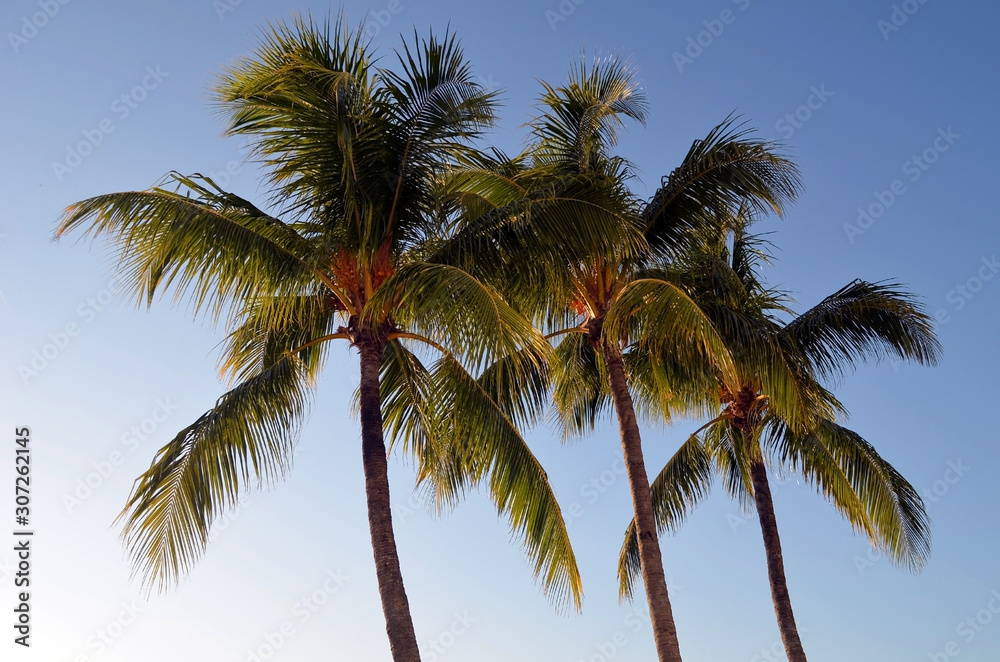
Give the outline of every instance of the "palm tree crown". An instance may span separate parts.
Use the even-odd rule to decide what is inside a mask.
[[[112,240],[130,291],[145,303],[166,290],[217,320],[224,312],[229,331],[221,360],[221,372],[235,384],[211,409],[162,448],[136,484],[123,513],[125,542],[143,579],[162,588],[183,576],[204,550],[211,522],[252,483],[269,483],[285,472],[330,340],[345,340],[358,350],[362,372],[358,396],[372,544],[394,660],[419,660],[392,532],[383,429],[417,462],[419,481],[438,482],[437,491],[455,496],[462,486],[488,480],[491,496],[524,543],[544,588],[555,600],[579,606],[582,593],[574,556],[551,486],[502,403],[507,388],[548,350],[543,337],[494,290],[461,269],[430,258],[446,251],[457,206],[441,193],[445,173],[477,157],[473,143],[495,118],[496,94],[477,85],[455,36],[415,38],[397,54],[397,70],[377,68],[360,29],[350,32],[340,16],[333,25],[302,18],[272,28],[253,55],[230,66],[219,78],[214,94],[232,135],[247,137],[253,157],[264,167],[270,212],[220,188],[207,177],[170,174],[167,184],[145,191],[100,195],[68,207],[56,235],[77,229]],[[461,445],[466,462],[441,469],[434,464]]]
[[[650,486],[659,530],[676,530],[691,508],[708,494],[714,467],[730,495],[747,508],[756,508],[761,520],[779,626],[790,660],[805,660],[792,616],[766,472],[766,464],[798,472],[895,562],[919,571],[929,555],[929,521],[917,492],[864,438],[834,422],[845,409],[821,383],[860,361],[891,356],[923,363],[935,363],[940,350],[928,317],[897,284],[854,281],[804,313],[784,322],[790,300],[786,293],[765,287],[758,268],[770,259],[764,238],[747,232],[753,216],[746,207],[734,215],[721,217],[701,234],[700,246],[669,267],[665,276],[686,290],[712,320],[734,359],[735,382],[719,373],[692,374],[690,368],[668,367],[663,371],[674,377],[672,393],[662,393],[663,382],[649,378],[653,369],[636,371],[646,377],[640,390],[652,408],[686,390],[685,399],[721,404],[721,412],[695,434],[678,451]],[[639,568],[638,548],[634,523],[627,533],[620,560],[621,594],[629,597]]]

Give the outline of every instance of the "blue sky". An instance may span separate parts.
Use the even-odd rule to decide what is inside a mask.
[[[696,139],[735,110],[767,138],[783,139],[802,170],[806,190],[785,219],[765,221],[780,251],[769,280],[794,292],[804,308],[856,278],[905,282],[937,316],[945,360],[936,368],[886,364],[866,366],[836,386],[852,415],[849,422],[927,496],[934,527],[933,556],[923,574],[911,576],[879,558],[834,510],[793,476],[773,487],[793,605],[810,660],[997,660],[1000,645],[1000,565],[996,477],[1000,464],[995,424],[1000,235],[995,204],[997,6],[935,0],[766,3],[759,0],[663,3],[596,0],[498,3],[380,0],[345,4],[350,22],[363,21],[389,63],[400,34],[452,26],[483,82],[504,89],[502,122],[490,141],[516,151],[542,80],[560,83],[579,54],[622,52],[637,65],[651,104],[647,127],[632,126],[618,149],[643,173],[636,190],[648,195]],[[207,0],[154,3],[10,0],[0,10],[0,69],[6,101],[0,108],[0,181],[4,182],[0,219],[0,423],[0,474],[12,481],[14,427],[31,426],[33,442],[34,634],[30,652],[12,644],[9,624],[0,647],[5,658],[44,661],[208,660],[242,662],[273,647],[272,659],[388,660],[367,532],[357,421],[347,413],[357,376],[356,357],[345,348],[332,352],[292,473],[272,490],[256,494],[221,525],[204,559],[179,589],[145,599],[130,578],[112,521],[155,451],[214,402],[224,389],[215,373],[215,348],[223,333],[162,300],[147,311],[113,296],[111,257],[83,242],[49,240],[61,208],[96,193],[149,187],[170,170],[207,173],[246,197],[260,196],[257,174],[207,103],[213,72],[253,47],[258,27],[300,11],[326,14],[332,6],[320,3]],[[618,605],[614,572],[620,537],[631,513],[615,428],[610,423],[593,437],[564,447],[547,427],[531,433],[531,442],[565,505],[581,504],[570,528],[586,586],[583,614],[557,615],[532,582],[524,556],[484,496],[475,494],[446,517],[432,517],[411,493],[413,469],[398,461],[389,469],[402,567],[425,660],[649,660],[654,651],[643,604]],[[783,659],[770,600],[759,528],[717,489],[677,535],[663,540],[664,560],[685,661]],[[644,431],[647,466],[661,466],[697,422]],[[0,551],[0,606],[9,619],[15,598],[8,565],[14,561],[7,523]]]

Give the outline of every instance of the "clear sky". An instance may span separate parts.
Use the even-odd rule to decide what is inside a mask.
[[[109,256],[83,243],[49,241],[61,208],[92,194],[149,187],[170,170],[208,173],[246,197],[260,196],[257,176],[206,101],[211,78],[226,62],[252,49],[258,27],[298,11],[329,12],[326,3],[246,0],[182,0],[160,3],[69,0],[7,0],[0,9],[0,155],[0,338],[0,476],[4,477],[0,534],[0,658],[44,662],[247,661],[254,649],[276,660],[388,660],[388,652],[368,541],[358,426],[348,413],[358,362],[346,347],[332,353],[292,473],[273,490],[255,494],[218,532],[204,559],[178,590],[144,599],[130,579],[113,522],[133,483],[160,446],[207,409],[224,390],[214,369],[221,333],[162,301],[147,312],[111,297]],[[351,1],[345,7],[351,23],[363,20],[387,59],[402,33],[453,27],[484,83],[504,89],[503,121],[491,141],[516,151],[541,79],[559,84],[580,52],[624,52],[638,67],[651,103],[647,127],[632,126],[619,151],[642,169],[638,192],[648,195],[691,144],[735,109],[766,137],[785,140],[804,175],[805,193],[784,220],[767,221],[781,252],[769,280],[794,291],[804,308],[856,278],[905,282],[937,314],[946,356],[939,368],[870,365],[845,378],[836,391],[853,414],[849,422],[927,496],[934,529],[933,556],[923,574],[911,576],[880,559],[831,507],[793,477],[773,487],[790,591],[806,650],[812,661],[952,660],[991,662],[1000,655],[1000,521],[997,486],[1000,459],[995,422],[1000,239],[996,210],[998,22],[995,3],[933,0],[806,2],[739,0],[616,3],[605,0],[483,2]],[[564,447],[549,428],[530,436],[565,508],[577,501],[583,514],[570,525],[587,592],[582,615],[557,615],[532,582],[524,556],[484,495],[474,494],[446,518],[431,517],[411,494],[413,469],[398,461],[389,469],[402,568],[425,660],[646,661],[654,655],[643,603],[618,605],[614,566],[630,507],[615,428],[610,423],[590,439]],[[662,548],[683,654],[689,662],[782,660],[758,527],[716,488],[715,493]],[[33,645],[29,652],[12,643],[12,537],[14,428],[27,425],[33,433]],[[697,422],[681,422],[672,428],[645,430],[647,466],[662,465]]]

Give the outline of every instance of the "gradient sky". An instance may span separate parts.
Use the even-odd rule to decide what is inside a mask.
[[[1000,589],[996,392],[1000,237],[995,210],[998,6],[983,2],[763,2],[759,0],[666,3],[589,0],[489,2],[347,2],[348,20],[365,24],[389,63],[401,32],[455,29],[483,82],[504,89],[503,119],[491,141],[516,151],[542,80],[560,84],[580,52],[621,52],[635,61],[650,101],[648,125],[631,127],[618,150],[642,169],[637,191],[647,196],[696,140],[735,109],[767,138],[784,139],[802,170],[806,191],[785,219],[765,222],[780,250],[769,281],[793,291],[803,309],[856,278],[905,282],[938,317],[945,358],[937,368],[872,364],[845,378],[835,390],[853,414],[849,422],[930,499],[934,554],[922,575],[908,575],[877,555],[824,500],[792,476],[773,487],[790,591],[806,651],[812,661],[952,660],[994,662],[1000,657],[1000,614],[988,611]],[[388,660],[388,650],[369,548],[357,421],[347,413],[357,377],[357,357],[345,347],[332,352],[292,473],[272,490],[256,494],[220,527],[204,559],[178,590],[144,599],[130,578],[113,521],[137,476],[166,441],[213,404],[224,389],[214,369],[221,333],[164,300],[146,312],[111,296],[109,255],[88,244],[49,240],[61,208],[96,193],[147,188],[170,170],[208,173],[246,197],[259,199],[258,176],[207,103],[212,76],[228,61],[251,50],[259,27],[298,11],[329,12],[326,3],[245,0],[184,0],[168,3],[7,0],[0,9],[1,126],[0,285],[0,476],[13,483],[14,427],[31,426],[33,442],[33,645],[29,652],[11,642],[12,487],[3,487],[0,564],[1,657],[42,662],[247,661],[250,651],[278,643],[272,660]],[[655,655],[643,603],[618,605],[614,563],[630,510],[615,426],[607,424],[593,437],[564,447],[550,428],[530,436],[565,508],[579,502],[582,515],[570,525],[587,592],[582,615],[557,615],[532,582],[526,559],[483,494],[473,494],[447,517],[432,517],[411,493],[413,469],[398,460],[389,469],[402,567],[424,660],[640,661]],[[781,660],[757,519],[742,516],[717,484],[714,494],[662,548],[683,654],[688,662]],[[660,467],[697,422],[644,431],[647,466]]]

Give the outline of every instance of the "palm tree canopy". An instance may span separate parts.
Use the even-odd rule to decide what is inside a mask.
[[[221,372],[236,384],[215,406],[161,449],[150,468],[137,481],[123,513],[125,543],[143,579],[162,588],[184,575],[204,550],[211,522],[251,484],[268,484],[285,472],[330,340],[381,348],[380,390],[386,430],[418,464],[418,481],[430,481],[440,494],[456,496],[462,487],[488,482],[492,498],[523,542],[545,591],[560,604],[580,605],[582,586],[563,520],[547,477],[521,437],[510,393],[539,371],[549,346],[524,316],[505,302],[496,288],[434,257],[446,251],[462,208],[441,192],[447,172],[476,159],[475,142],[495,119],[496,94],[477,85],[455,35],[415,37],[397,53],[395,69],[377,67],[360,28],[351,32],[340,15],[333,23],[300,18],[266,32],[255,53],[226,68],[213,92],[230,134],[247,138],[252,157],[264,167],[268,211],[220,188],[207,177],[173,174],[152,190],[95,196],[67,208],[56,236],[75,230],[108,239],[118,254],[127,290],[146,305],[165,291],[218,321],[225,312],[228,335],[220,361]]]
[[[934,365],[941,353],[929,318],[913,296],[894,283],[872,283],[856,280],[788,322],[790,296],[765,286],[759,268],[770,260],[766,239],[748,232],[754,213],[746,207],[737,215],[721,215],[698,236],[697,247],[665,270],[663,277],[682,286],[710,317],[733,357],[738,381],[728,384],[721,375],[686,373],[663,356],[640,354],[635,357],[640,395],[651,409],[667,399],[664,390],[669,388],[705,408],[715,399],[710,389],[716,387],[725,408],[683,445],[651,484],[659,531],[676,531],[694,506],[707,496],[716,472],[730,495],[746,509],[754,508],[749,463],[759,456],[775,468],[797,472],[894,562],[912,571],[922,569],[930,553],[930,528],[925,508],[916,490],[860,435],[834,422],[847,411],[821,383],[822,378],[840,377],[850,367],[889,356]],[[619,572],[621,597],[630,597],[638,564],[634,525],[629,527],[620,555]],[[657,379],[651,363],[668,362],[663,372],[677,380]]]

